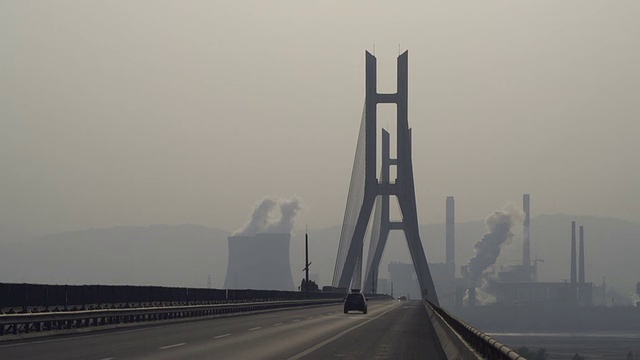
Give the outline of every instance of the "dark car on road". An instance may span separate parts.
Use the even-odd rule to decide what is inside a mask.
[[[352,310],[360,311],[364,314],[367,314],[367,304],[366,297],[358,290],[353,289],[345,298],[344,305],[344,312],[345,314]]]

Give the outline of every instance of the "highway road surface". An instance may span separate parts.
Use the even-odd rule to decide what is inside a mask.
[[[343,314],[341,305],[336,305],[278,311],[256,314],[151,325],[141,327],[107,330],[81,334],[72,334],[0,343],[0,359],[86,359],[95,360],[156,359],[160,360],[181,359],[339,359],[445,359],[421,302],[415,301],[405,302],[387,300],[369,302],[369,310],[367,315],[356,312]]]

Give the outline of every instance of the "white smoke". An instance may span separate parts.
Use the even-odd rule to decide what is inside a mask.
[[[500,210],[488,216],[485,221],[487,233],[478,241],[474,245],[475,256],[469,261],[466,274],[468,278],[470,287],[475,287],[475,301],[481,305],[488,305],[495,302],[496,298],[490,293],[489,283],[487,280],[490,274],[494,272],[494,267],[498,257],[503,247],[511,243],[514,235],[512,229],[517,226],[522,226],[524,218],[524,213],[513,202],[509,202]],[[463,301],[469,302],[469,291],[467,290]]]
[[[514,235],[512,228],[522,225],[524,214],[514,203],[509,202],[500,210],[488,216],[485,221],[487,232],[474,246],[475,256],[469,261],[468,268],[468,273],[472,281],[477,281],[494,271],[493,268],[503,246],[510,244]]]
[[[479,304],[483,306],[492,304],[497,301],[496,297],[489,293],[489,282],[485,279],[481,279],[481,286],[475,288],[475,294],[476,304]],[[469,298],[469,289],[466,289],[463,299],[463,304],[468,306]]]
[[[233,236],[252,236],[258,233],[283,233],[287,234],[291,232],[294,222],[296,216],[301,207],[301,202],[299,198],[295,197],[288,199],[273,197],[265,197],[255,208],[248,223],[238,230],[233,233]]]
[[[493,303],[496,302],[496,297],[489,293],[489,282],[485,279],[484,278],[481,282],[481,286],[477,288],[476,289],[476,301],[481,305],[488,305]]]

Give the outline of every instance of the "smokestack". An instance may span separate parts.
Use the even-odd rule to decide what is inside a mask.
[[[454,279],[455,277],[455,237],[454,233],[455,223],[455,210],[454,197],[449,195],[446,199],[446,230],[445,228],[446,236],[446,263],[450,273]]]
[[[474,307],[476,302],[476,289],[473,285],[469,287],[468,292],[468,306],[470,307]]]
[[[585,284],[585,265],[584,242],[584,227],[580,225],[579,230],[579,269],[578,276],[580,286]]]
[[[526,269],[531,265],[530,252],[530,194],[523,194],[523,211],[525,215],[524,221],[523,236],[523,265]]]
[[[570,262],[571,270],[571,276],[570,280],[572,285],[576,285],[577,284],[576,263],[576,225],[575,221],[572,221],[571,226],[571,258]]]

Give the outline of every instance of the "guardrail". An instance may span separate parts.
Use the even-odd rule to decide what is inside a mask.
[[[163,320],[248,312],[273,309],[338,303],[342,303],[342,297],[338,299],[321,299],[286,301],[276,301],[207,305],[177,306],[138,308],[89,310],[14,314],[0,315],[0,335],[11,334],[26,334],[34,332],[71,329],[138,322],[145,322]]]
[[[433,324],[445,352],[451,358],[465,358],[474,357],[480,359],[515,360],[527,360],[518,354],[507,346],[499,342],[488,335],[477,329],[443,309],[425,300],[425,306]],[[469,348],[464,349],[465,345]]]
[[[301,300],[306,298],[305,292],[294,291],[240,289],[215,289],[150,286],[110,285],[64,285],[0,283],[0,313],[23,313],[47,310],[84,310],[96,308],[118,308],[159,306],[198,305],[261,300]],[[314,292],[309,292],[310,299],[322,299],[342,297],[342,293]]]

